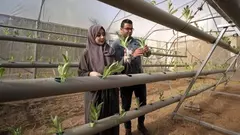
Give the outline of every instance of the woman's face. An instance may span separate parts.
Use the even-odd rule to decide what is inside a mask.
[[[99,32],[98,31],[97,35],[95,39],[95,42],[99,45],[103,45],[105,42],[105,31],[101,28]]]

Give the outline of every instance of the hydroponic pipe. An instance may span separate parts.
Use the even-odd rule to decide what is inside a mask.
[[[150,54],[160,56],[174,57],[186,57],[188,56],[180,55],[175,55],[169,54],[159,53],[153,52]]]
[[[0,40],[11,41],[23,42],[32,43],[42,44],[49,45],[61,46],[70,47],[85,48],[86,48],[86,45],[84,44],[75,43],[60,41],[55,41],[44,39],[35,38],[19,37],[12,36],[0,35]]]
[[[0,24],[0,27],[3,27],[15,29],[19,29],[31,31],[41,32],[45,33],[56,34],[60,35],[71,36],[77,37],[88,38],[86,36],[74,34],[66,33],[56,32],[47,30],[43,30],[31,28],[27,28],[16,26],[12,26],[8,25]]]
[[[100,1],[110,5],[126,11],[134,14],[139,16],[157,23],[168,27],[181,32],[192,36],[198,38],[207,42],[213,43],[216,39],[216,37],[214,37],[189,24],[182,20],[168,13],[149,3],[143,0],[98,0]],[[233,48],[228,44],[222,41],[219,44],[219,46],[236,54],[239,52]]]
[[[144,74],[120,75],[116,75],[110,76],[106,79],[102,79],[98,77],[83,77],[67,78],[66,82],[60,83],[56,82],[54,78],[40,79],[32,79],[10,80],[4,80],[0,81],[0,102],[14,101],[19,100],[52,96],[82,92],[99,90],[104,89],[120,87],[125,86],[129,86],[154,82],[161,81],[178,79],[179,78],[185,78],[192,77],[197,73],[194,71],[190,72],[186,72],[168,73],[170,72],[164,73],[156,73],[148,74],[144,73]],[[217,70],[213,71],[206,71],[201,73],[201,75],[207,75],[220,73],[224,73],[226,70]],[[228,72],[235,72],[232,70]]]
[[[143,115],[154,111],[159,109],[177,102],[180,100],[181,96],[177,96],[175,97],[171,97],[163,101],[160,101],[141,107],[137,110],[127,111],[126,115],[124,117],[120,118],[119,115],[116,115],[99,120],[93,128],[89,127],[89,125],[87,124],[81,126],[75,127],[71,129],[67,129],[64,134],[65,135],[92,135],[110,128],[125,122]],[[194,91],[189,93],[189,95],[185,98],[188,98],[194,96],[207,90],[215,86],[217,84],[214,84],[198,90],[194,90]],[[227,81],[225,80],[220,83]]]
[[[49,40],[36,38],[32,38],[20,37],[10,36],[0,35],[0,40],[11,41],[24,42],[31,43],[35,43],[49,45],[62,46],[69,47],[86,48],[86,44],[72,43],[70,42],[56,41]],[[152,52],[152,55],[162,56],[175,57],[186,57],[188,56],[176,55],[172,55],[160,53]]]
[[[5,63],[0,63],[0,67],[7,68],[57,68],[59,64],[64,64],[62,63],[56,63],[40,62],[3,62]],[[171,65],[161,64],[149,64],[145,65],[141,65],[144,67],[175,67],[173,66],[180,67],[184,67],[187,65],[173,65],[169,64]],[[77,62],[72,62],[70,65],[70,67],[79,67],[79,63]]]

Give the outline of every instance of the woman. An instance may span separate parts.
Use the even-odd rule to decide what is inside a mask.
[[[79,67],[79,76],[101,76],[103,73],[104,67],[109,65],[113,63],[115,60],[115,51],[106,43],[105,36],[105,31],[103,27],[98,25],[94,25],[89,28],[88,33],[88,42],[85,50],[80,62]],[[96,106],[103,102],[103,103],[99,119],[105,118],[113,115],[117,113],[119,113],[119,99],[118,90],[119,89],[116,88],[112,89],[102,90],[87,92],[85,92],[85,122],[87,123],[91,122],[90,119],[90,106],[92,102]],[[117,126],[110,129],[108,129],[100,133],[97,134],[99,135],[118,135],[119,133],[119,126]]]

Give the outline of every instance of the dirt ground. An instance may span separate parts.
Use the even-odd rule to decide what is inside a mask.
[[[0,104],[0,131],[4,131],[9,127],[16,127],[21,126],[24,130],[24,135],[46,135],[46,131],[49,131],[50,119],[50,115],[57,115],[63,119],[63,126],[65,129],[84,124],[84,119],[83,96],[81,92],[77,94],[73,94],[55,97],[52,97],[29,100]],[[240,114],[239,116],[240,109],[239,102],[240,104],[239,98],[219,95],[210,95],[210,92],[204,92],[185,101],[180,110],[179,113],[199,119],[215,125],[235,131],[240,132]],[[170,116],[176,105],[174,104],[150,113],[146,115],[146,126],[150,131],[152,135],[222,135],[216,131],[182,120],[171,120]],[[188,83],[189,83],[189,79],[181,79],[174,81],[157,82],[155,83],[147,84],[148,92],[147,99],[149,104],[158,101],[159,101],[159,93],[164,90],[164,99],[181,93],[185,90]],[[240,82],[230,82],[227,87],[220,85],[217,89],[217,91],[225,91],[231,93],[235,93],[240,95]],[[185,110],[183,106],[191,100],[194,104],[200,104],[201,112]],[[210,79],[199,79],[197,84],[193,87],[198,89],[204,86],[212,84],[217,81]],[[140,133],[136,130],[137,122],[135,118],[132,125],[133,127],[133,134],[137,135]],[[123,123],[121,125],[120,135],[124,135]],[[133,100],[132,108],[134,108],[135,100]]]

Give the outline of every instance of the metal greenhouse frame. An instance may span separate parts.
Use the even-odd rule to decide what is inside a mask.
[[[172,117],[182,118],[216,130],[223,133],[231,135],[239,135],[239,133],[227,130],[205,122],[197,120],[193,118],[179,114],[178,111],[185,99],[196,95],[210,89],[214,91],[217,86],[223,83],[227,83],[230,79],[225,75],[230,72],[236,72],[236,68],[235,64],[239,56],[239,52],[223,41],[220,40],[229,26],[234,27],[235,25],[224,26],[217,38],[212,36],[185,22],[174,16],[169,14],[158,8],[142,0],[99,0],[99,1],[121,9],[157,23],[164,25],[175,30],[195,37],[213,44],[212,48],[198,70],[190,72],[160,73],[152,73],[134,74],[130,76],[124,75],[116,75],[103,79],[96,77],[81,77],[67,78],[66,82],[62,83],[55,82],[54,78],[40,79],[5,80],[0,80],[0,102],[6,102],[36,98],[60,95],[80,92],[93,91],[103,89],[142,84],[153,82],[193,77],[189,85],[184,94],[169,98],[163,101],[160,101],[141,107],[137,110],[127,111],[126,116],[122,117],[118,115],[111,116],[97,121],[96,126],[92,128],[87,124],[69,129],[65,130],[64,135],[80,135],[95,134],[106,129],[110,128],[140,116],[172,104],[178,102],[178,104],[173,113]],[[236,54],[229,67],[225,70],[202,71],[208,61],[213,53],[217,46]],[[42,39],[34,39],[22,37],[10,36],[0,36],[0,40],[11,41],[34,43],[49,45],[74,47],[81,48],[85,48],[85,44],[69,43],[58,41],[53,41]],[[37,62],[24,62],[4,63],[0,64],[0,67],[15,68],[52,68],[57,67],[59,63],[47,63]],[[197,90],[190,91],[199,76],[204,76],[212,74],[218,74],[220,73],[224,75],[219,79],[217,83]],[[155,55],[171,57],[187,57],[185,56],[156,53],[152,53]],[[160,67],[161,65],[143,65],[146,67]],[[79,63],[72,63],[71,67],[77,67]],[[51,32],[44,30],[37,30],[40,32]],[[163,65],[165,66],[175,66],[173,65]],[[63,33],[55,33],[59,35]],[[177,65],[181,67],[182,65]]]

